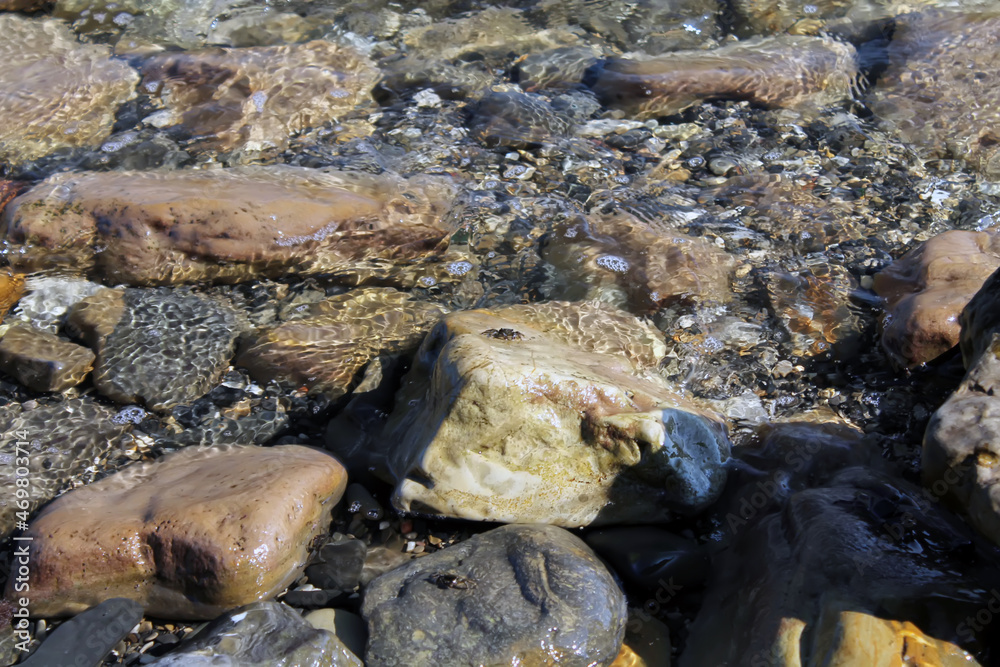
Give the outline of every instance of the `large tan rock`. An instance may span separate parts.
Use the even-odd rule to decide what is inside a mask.
[[[958,343],[961,329],[958,319],[962,310],[992,272],[1000,266],[1000,234],[993,232],[976,232],[951,230],[934,237],[906,254],[874,277],[874,290],[887,302],[881,322],[881,345],[893,362],[900,366],[911,368],[928,362]]]
[[[4,212],[1,229],[13,247],[7,256],[14,264],[46,269],[61,263],[95,271],[107,281],[143,285],[166,284],[211,280],[232,281],[297,273],[333,272],[418,258],[431,252],[446,235],[440,220],[453,192],[450,181],[428,177],[405,179],[388,174],[378,176],[282,166],[204,170],[62,174],[53,176],[13,201]]]
[[[383,353],[394,354],[414,351],[426,333],[445,311],[437,305],[413,300],[406,293],[387,288],[364,288],[331,298],[313,305],[308,316],[283,323],[261,334],[237,359],[237,364],[250,370],[253,377],[260,382],[279,379],[325,393],[333,399],[343,396],[350,388],[359,373],[373,357]]]
[[[365,102],[371,103],[370,91],[378,78],[378,70],[369,59],[351,48],[319,39],[302,44],[162,53],[148,60],[142,67],[144,89],[155,92],[166,108],[146,120],[160,127],[180,125],[197,138],[200,144],[222,151],[244,148],[250,151],[285,148],[291,135],[339,118]]]
[[[110,134],[118,106],[133,97],[139,75],[124,62],[112,59],[108,46],[79,42],[63,22],[55,20],[38,20],[4,13],[0,18],[0,60],[5,64],[0,70],[0,160],[18,163],[38,158],[60,148],[72,148],[96,145]]]
[[[336,459],[319,451],[296,445],[270,447],[189,447],[154,462],[136,464],[93,484],[68,492],[52,503],[32,522],[27,534],[34,540],[30,568],[32,615],[45,616],[73,615],[109,597],[126,597],[142,603],[148,615],[166,618],[211,619],[229,608],[274,596],[300,575],[313,540],[328,529],[331,509],[346,488],[346,473]]]
[[[725,427],[717,417],[698,408],[649,371],[665,349],[659,332],[622,312],[592,303],[551,302],[489,310],[467,311],[448,315],[428,334],[396,400],[397,407],[383,435],[390,468],[398,482],[393,501],[400,510],[488,521],[549,523],[570,526],[629,521],[654,521],[703,509],[721,493],[729,450]]]
[[[48,391],[59,392],[80,384],[92,369],[95,356],[89,349],[60,338],[53,334],[22,325],[16,325],[7,330],[0,341],[0,370],[17,379],[26,386],[37,391]]]

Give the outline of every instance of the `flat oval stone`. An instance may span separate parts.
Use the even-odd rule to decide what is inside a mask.
[[[81,383],[93,368],[95,354],[88,349],[49,333],[18,324],[7,330],[0,342],[0,370],[17,379],[26,386],[37,391],[60,392]]]

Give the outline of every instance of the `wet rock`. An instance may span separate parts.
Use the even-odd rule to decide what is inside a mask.
[[[406,180],[393,176],[316,170],[285,166],[270,166],[197,171],[58,174],[32,189],[7,206],[0,228],[12,246],[6,255],[14,264],[42,268],[64,263],[93,271],[111,283],[151,285],[218,280],[230,282],[299,273],[333,272],[372,266],[388,266],[427,255],[447,235],[439,220],[450,202],[451,182],[433,177],[416,177]]]
[[[966,368],[971,368],[986,351],[991,348],[994,334],[1000,332],[1000,281],[1000,270],[997,270],[987,279],[962,311],[960,317],[961,328],[960,343],[963,358]]]
[[[86,481],[97,471],[105,467],[105,463],[124,443],[124,436],[131,428],[131,424],[115,419],[115,413],[87,398],[77,398],[25,410],[16,404],[0,407],[0,429],[3,433],[0,443],[0,456],[6,463],[0,470],[0,480],[11,492],[0,497],[0,537],[5,538],[23,521],[72,481]],[[19,497],[13,492],[18,477],[27,477],[31,481],[26,487],[26,497]],[[18,475],[17,470],[27,467],[27,475]]]
[[[754,478],[734,495],[725,529],[730,545],[713,563],[713,578],[679,664],[683,665],[778,663],[783,664],[825,664],[823,646],[813,637],[822,636],[828,607],[918,623],[921,631],[941,641],[968,645],[977,638],[961,625],[962,619],[984,607],[997,580],[996,565],[1000,553],[978,537],[938,503],[929,502],[923,489],[891,476],[855,466],[828,473],[816,487],[795,491],[776,483],[768,496],[774,505],[757,503],[752,513],[739,516],[739,503],[762,491]],[[809,443],[799,441],[798,456]],[[850,656],[851,644],[840,647]],[[745,596],[748,589],[760,594]]]
[[[580,46],[563,47],[529,55],[520,59],[514,66],[514,77],[525,90],[530,91],[545,89],[577,89],[587,69],[598,62],[601,53],[592,47]]]
[[[593,215],[588,219],[578,218],[557,226],[544,249],[543,256],[556,270],[546,289],[553,298],[570,300],[597,299],[624,307],[637,313],[647,313],[668,305],[683,303],[725,302],[730,299],[729,277],[734,264],[733,258],[706,240],[689,236],[662,225],[651,224],[633,215],[618,213],[605,216]]]
[[[212,666],[251,667],[362,667],[362,661],[344,646],[333,633],[315,628],[303,619],[296,611],[284,604],[270,601],[259,601],[230,610],[205,627],[190,641],[184,643],[167,655],[150,663],[159,667],[208,667]]]
[[[238,332],[235,312],[220,303],[181,291],[128,289],[124,290],[104,290],[78,303],[69,319],[72,326],[83,334],[98,355],[93,380],[99,392],[115,401],[126,404],[140,402],[155,410],[165,410],[201,397],[220,381],[234,352],[234,342]]]
[[[7,330],[0,342],[0,370],[16,379],[26,386],[36,391],[60,392],[81,383],[93,368],[95,356],[89,349],[62,339],[57,336],[21,325],[17,325]]]
[[[589,533],[585,539],[588,545],[609,562],[620,576],[633,586],[648,594],[669,586],[679,588],[700,586],[709,573],[709,556],[696,542],[681,537],[663,529],[649,526],[630,526],[600,529]]]
[[[0,11],[25,11],[27,12],[36,11],[44,7],[46,3],[42,0],[0,0]]]
[[[24,188],[25,184],[21,182],[0,179],[0,214],[2,214],[3,210],[9,202],[15,198]]]
[[[22,297],[24,290],[24,276],[7,269],[0,272],[0,321],[2,321],[11,307],[15,305]]]
[[[669,630],[665,625],[642,610],[630,609],[628,624],[622,650],[611,667],[669,667],[673,664],[671,652],[671,644]]]
[[[169,618],[211,618],[236,605],[274,596],[301,574],[312,540],[328,529],[331,510],[346,486],[346,474],[338,462],[327,454],[300,446],[289,445],[266,448],[252,446],[240,447],[186,448],[153,462],[138,463],[90,485],[73,490],[49,505],[32,523],[28,531],[34,546],[29,574],[32,583],[31,614],[54,617],[74,613],[112,595],[140,601],[148,615]]]
[[[336,635],[352,653],[358,656],[364,655],[364,651],[367,640],[367,628],[364,620],[360,617],[344,610],[327,608],[315,610],[305,615],[305,620],[318,629],[326,630]]]
[[[382,437],[389,466],[398,484],[392,501],[400,510],[489,521],[553,523],[568,526],[659,519],[700,510],[715,500],[724,482],[729,445],[724,426],[713,415],[695,406],[652,374],[640,372],[654,364],[663,344],[657,331],[619,311],[593,303],[550,303],[449,314],[427,336],[397,398],[397,406]]]
[[[366,555],[366,546],[364,542],[338,534],[319,549],[312,562],[305,571],[310,583],[319,588],[327,590],[352,591],[359,585]]]
[[[886,302],[886,311],[881,321],[881,345],[892,361],[900,366],[912,368],[932,360],[958,343],[960,334],[959,314],[990,274],[1000,266],[1000,233],[951,230],[938,235],[908,253],[875,276],[874,289]]]
[[[538,146],[568,133],[572,124],[559,114],[541,97],[517,92],[496,91],[488,94],[469,107],[468,127],[473,137],[490,147],[497,146],[526,149]]]
[[[623,110],[637,118],[651,118],[676,114],[693,105],[712,99],[732,99],[747,100],[765,107],[790,108],[809,113],[849,98],[857,75],[854,49],[850,45],[825,38],[783,35],[778,37],[749,40],[707,51],[681,51],[657,58],[637,59],[613,58],[596,67],[587,81],[604,105]]]
[[[24,281],[24,296],[20,298],[13,314],[19,320],[29,324],[33,327],[53,334],[58,333],[72,307],[83,299],[92,295],[102,288],[100,285],[78,277],[58,275],[29,275]]]
[[[323,392],[334,400],[345,394],[355,382],[355,378],[371,359],[381,354],[412,353],[428,331],[444,312],[438,305],[413,300],[405,293],[386,288],[367,288],[349,292],[312,305],[307,316],[287,322],[265,332],[238,356],[237,364],[250,370],[252,376],[261,383],[278,379]]]
[[[89,667],[102,664],[104,659],[143,617],[142,607],[135,601],[123,598],[112,598],[82,612],[59,626],[28,659],[17,664],[32,667],[51,667],[55,665],[85,665]]]
[[[255,152],[286,147],[291,135],[341,117],[371,99],[370,92],[379,74],[372,62],[352,48],[318,40],[302,44],[236,49],[227,48],[162,54],[149,59],[142,68],[143,88],[156,93],[166,109],[144,120],[160,128],[182,126],[200,146],[224,152],[239,149]]]
[[[625,599],[608,571],[579,538],[557,527],[517,525],[498,528],[476,536],[442,551],[416,560],[375,580],[366,591],[362,612],[369,625],[369,642],[365,657],[367,665],[522,664],[609,665],[621,647],[626,621]]]
[[[110,134],[118,106],[133,97],[138,75],[125,63],[111,58],[107,46],[79,43],[62,22],[54,20],[37,20],[4,13],[0,18],[0,31],[5,37],[0,47],[0,58],[5,64],[0,78],[0,159],[16,165],[43,156],[57,149],[95,146]]]
[[[930,11],[906,14],[896,18],[894,35],[889,45],[889,65],[872,91],[870,105],[875,113],[895,127],[904,140],[918,147],[925,158],[950,158],[964,161],[990,179],[1000,179],[1000,92],[997,77],[1000,70],[1000,14],[993,6],[985,11]]]

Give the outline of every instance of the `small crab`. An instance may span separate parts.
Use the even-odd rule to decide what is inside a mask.
[[[515,340],[519,340],[524,338],[523,334],[515,330],[508,328],[503,328],[499,329],[490,329],[483,331],[481,335],[487,336],[495,339],[499,339],[508,341]]]
[[[461,575],[450,573],[434,573],[427,579],[432,583],[443,589],[452,588],[450,589],[467,590],[472,589],[476,587],[476,581]]]

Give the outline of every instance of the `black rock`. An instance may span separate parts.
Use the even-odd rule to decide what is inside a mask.
[[[18,664],[30,667],[50,667],[68,665],[83,667],[96,667],[142,618],[143,614],[142,606],[136,602],[125,598],[111,598],[81,613],[59,626],[29,658]]]
[[[360,583],[362,570],[364,565],[367,548],[364,542],[337,534],[319,550],[315,563],[306,568],[306,573],[310,583],[318,588],[341,591],[353,591]]]

